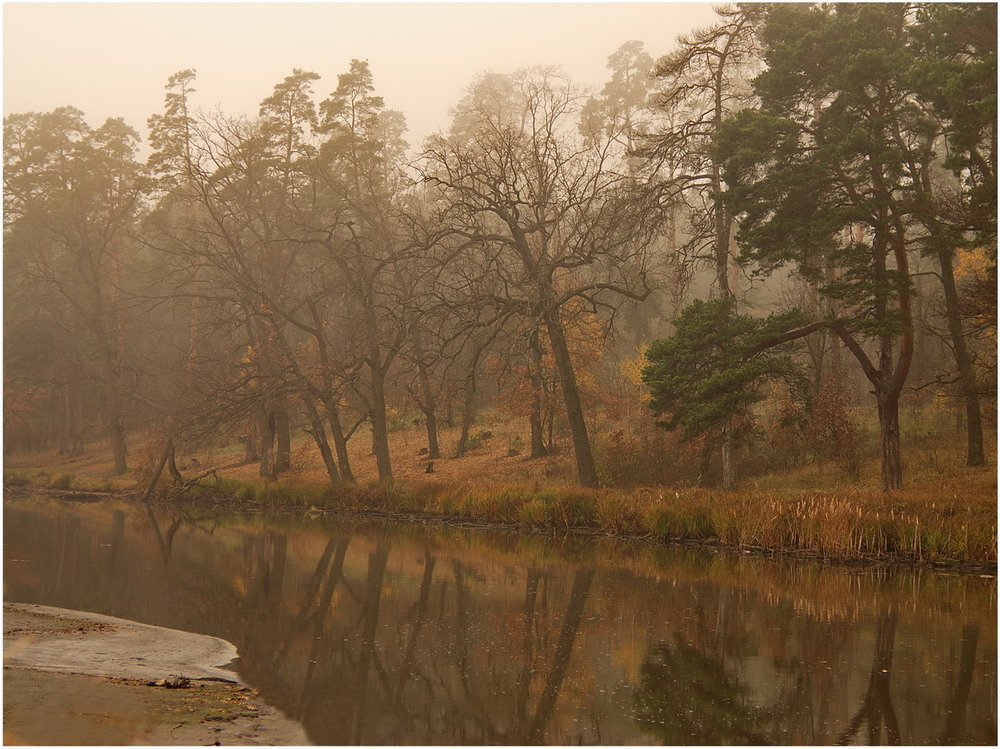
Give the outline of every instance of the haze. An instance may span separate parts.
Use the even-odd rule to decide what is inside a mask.
[[[411,144],[448,125],[448,112],[477,73],[487,69],[505,73],[527,65],[561,65],[577,84],[600,87],[607,78],[606,58],[624,42],[636,38],[654,57],[668,52],[678,35],[714,21],[712,6],[706,3],[484,3],[480,4],[374,3],[177,3],[123,4],[7,3],[4,7],[4,113],[47,111],[67,104],[81,109],[94,126],[108,117],[122,117],[144,135],[147,117],[162,109],[164,83],[172,73],[188,68],[197,69],[196,106],[255,115],[260,102],[295,67],[322,75],[315,92],[322,98],[336,86],[337,75],[346,71],[352,58],[367,59],[385,104],[406,114]]]

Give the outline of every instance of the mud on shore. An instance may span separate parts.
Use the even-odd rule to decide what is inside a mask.
[[[260,700],[257,692],[240,683],[236,674],[221,667],[235,656],[235,649],[223,640],[96,615],[41,606],[4,603],[3,740],[8,745],[308,745],[303,727]],[[183,686],[169,688],[165,681]]]

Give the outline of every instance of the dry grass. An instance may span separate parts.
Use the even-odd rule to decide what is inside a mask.
[[[739,548],[803,553],[831,559],[996,563],[997,507],[995,458],[988,468],[970,469],[961,466],[960,445],[927,444],[910,451],[907,488],[888,494],[877,489],[875,467],[868,467],[858,486],[830,480],[829,468],[813,467],[789,474],[768,476],[743,491],[731,493],[703,489],[654,487],[591,491],[574,487],[569,452],[536,461],[510,454],[520,435],[501,421],[481,447],[462,459],[434,459],[434,473],[425,472],[429,461],[418,453],[424,442],[416,429],[392,434],[395,481],[386,483],[362,482],[357,486],[336,488],[329,484],[313,446],[304,440],[295,442],[292,471],[273,482],[256,477],[256,465],[239,465],[240,446],[217,447],[178,457],[181,465],[195,456],[201,468],[218,467],[220,482],[211,489],[269,505],[438,514],[532,528],[582,528],[609,533],[712,542]],[[36,455],[6,468],[34,481],[55,487],[95,490],[145,486],[154,460],[155,445],[146,445],[133,454],[134,474],[123,479],[110,477],[110,458],[102,451],[67,461]],[[376,464],[361,435],[352,441],[352,464],[358,477],[374,477]],[[453,452],[458,430],[443,431],[442,449]]]

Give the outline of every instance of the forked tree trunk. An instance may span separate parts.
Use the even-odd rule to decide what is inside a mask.
[[[599,483],[577,381],[563,327],[556,309],[547,313],[545,321],[564,398],[577,467],[578,479],[582,486],[590,488],[599,488]]]
[[[321,420],[314,417],[311,421],[312,426],[310,432],[319,451],[329,478],[331,483],[336,486],[342,484],[342,479],[331,449]]]
[[[341,477],[344,482],[354,483],[356,480],[350,465],[350,459],[347,447],[347,439],[340,419],[339,410],[335,403],[328,403],[326,408],[328,421],[330,426]]]

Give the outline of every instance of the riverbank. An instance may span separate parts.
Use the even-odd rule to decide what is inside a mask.
[[[995,463],[972,470],[953,461],[932,460],[918,469],[906,487],[889,493],[864,485],[830,484],[820,488],[762,483],[736,492],[697,488],[661,487],[586,489],[525,475],[523,482],[505,481],[482,463],[483,475],[472,479],[435,473],[401,480],[333,486],[308,461],[272,482],[254,476],[255,467],[205,454],[196,469],[201,478],[182,488],[164,476],[157,487],[156,499],[172,505],[187,500],[200,505],[250,511],[256,507],[314,512],[386,513],[421,522],[452,522],[501,526],[534,532],[569,531],[719,546],[745,552],[782,554],[849,563],[892,563],[997,569],[997,492]],[[5,466],[5,485],[8,491],[41,489],[75,495],[139,497],[150,480],[142,471],[113,479],[107,460],[96,453],[88,457],[47,459],[39,454],[22,463]]]
[[[221,480],[183,494],[160,493],[143,503],[138,492],[46,487],[16,482],[4,487],[7,497],[40,494],[68,501],[122,500],[189,517],[284,512],[311,516],[338,515],[408,523],[510,531],[537,534],[567,533],[642,541],[655,544],[684,544],[759,556],[777,556],[850,565],[895,565],[927,567],[986,575],[996,575],[996,499],[993,491],[953,493],[951,503],[913,492],[737,492],[642,490],[630,493],[612,490],[555,489],[544,492],[523,487],[476,487],[404,482],[343,487],[338,490],[319,484],[283,481],[250,483]]]
[[[240,683],[235,673],[219,667],[235,658],[235,648],[224,640],[87,613],[27,604],[4,603],[4,745],[301,745],[309,743],[301,726],[259,700],[257,692]]]

